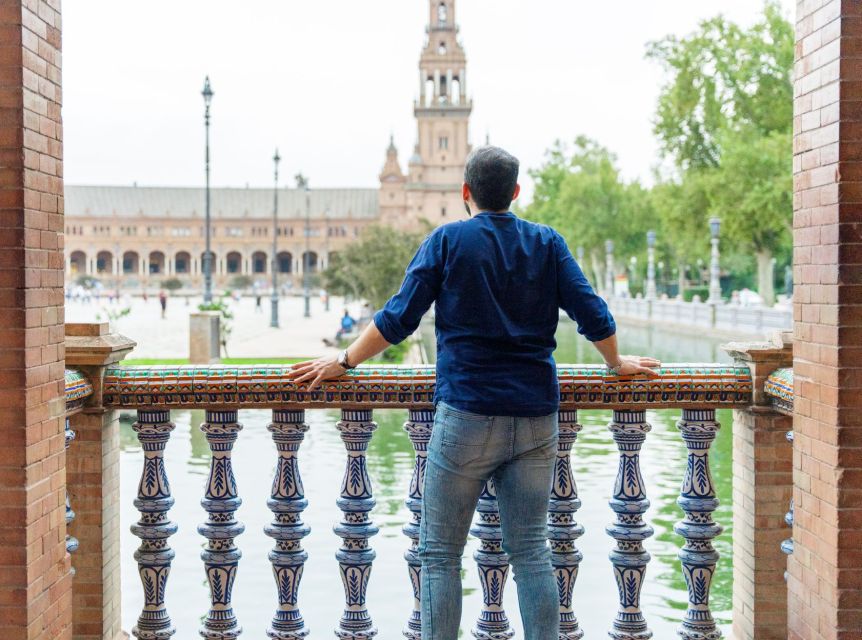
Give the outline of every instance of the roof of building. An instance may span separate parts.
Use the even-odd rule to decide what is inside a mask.
[[[65,185],[65,217],[174,218],[178,219],[203,218],[205,210],[205,189],[200,187],[162,187]],[[310,213],[311,218],[343,218],[372,219],[379,216],[379,202],[378,189],[364,188],[309,189]],[[273,188],[211,188],[211,216],[216,219],[271,218],[273,211]],[[304,219],[306,212],[306,192],[301,189],[278,189],[279,217],[283,219]]]

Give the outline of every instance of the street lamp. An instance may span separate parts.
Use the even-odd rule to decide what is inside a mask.
[[[281,160],[277,148],[273,157],[274,167],[274,189],[273,222],[272,255],[271,268],[272,272],[271,315],[270,327],[275,328],[279,328],[279,300],[277,280],[278,268],[278,256],[277,252],[278,246],[277,240],[278,230],[278,167]]]
[[[329,268],[330,260],[329,242],[330,230],[329,222],[330,218],[330,210],[328,204],[325,211],[325,221],[326,225],[325,238],[325,250],[327,265],[327,269]],[[325,305],[324,310],[329,313],[330,309],[330,291],[327,289],[325,297]]]
[[[206,134],[205,153],[205,174],[206,178],[205,197],[205,251],[203,264],[204,280],[204,303],[209,305],[212,301],[212,266],[211,241],[210,186],[210,147],[209,142],[210,120],[210,109],[213,93],[208,76],[206,76],[202,94],[205,104],[205,130]]]
[[[648,261],[647,272],[647,281],[645,294],[645,298],[649,300],[653,300],[657,297],[655,265],[655,256],[656,232],[651,230],[647,232]]]
[[[709,296],[707,302],[710,304],[720,304],[722,301],[722,294],[720,284],[719,239],[721,219],[714,217],[709,220],[712,247],[711,252],[710,277]]]
[[[305,201],[306,205],[305,218],[305,250],[303,258],[303,273],[304,317],[310,318],[310,297],[308,273],[310,258],[310,192],[308,179],[299,172],[295,178],[298,189],[303,189],[305,193]]]
[[[614,242],[610,240],[605,241],[606,257],[606,264],[605,287],[607,296],[612,296],[614,293],[614,258],[613,254],[614,248]]]

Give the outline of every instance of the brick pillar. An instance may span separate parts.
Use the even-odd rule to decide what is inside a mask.
[[[792,349],[788,334],[777,333],[770,343],[732,343],[723,347],[738,363],[748,367],[753,377],[754,399],[752,406],[734,411],[733,444],[733,640],[785,640],[787,632],[787,590],[784,578],[787,557],[781,552],[781,542],[790,536],[783,517],[788,510],[792,491],[792,448],[785,436],[792,428],[792,417],[775,412],[762,392],[767,376],[777,369],[792,366]]]
[[[70,501],[76,516],[69,533],[79,539],[79,547],[72,558],[76,573],[73,584],[73,627],[75,640],[117,640],[126,636],[121,632],[120,533],[120,451],[118,413],[102,407],[102,383],[105,368],[125,358],[136,343],[118,334],[108,334],[108,324],[66,324],[66,363],[83,371],[94,385],[94,393],[84,410],[71,418],[71,426],[77,436],[67,453],[67,481]]]
[[[862,490],[862,285],[862,101],[862,3],[845,0],[800,0],[797,5],[796,54],[794,93],[794,366],[795,378],[794,449],[794,552],[789,562],[789,638],[811,640],[858,640],[862,635]]]
[[[0,325],[0,493],[0,638],[7,640],[64,640],[71,637],[71,582],[69,558],[65,550],[64,496],[65,492],[63,321],[63,210],[59,2],[43,0],[0,0],[0,307],[3,316]]]

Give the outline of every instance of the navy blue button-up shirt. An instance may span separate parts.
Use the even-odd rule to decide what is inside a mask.
[[[604,300],[595,293],[559,233],[547,226],[526,221],[513,214],[481,213],[470,219],[447,224],[435,230],[424,240],[407,269],[401,288],[374,317],[374,323],[387,341],[396,345],[417,330],[422,317],[434,302],[437,349],[435,404],[441,400],[458,409],[485,415],[534,416],[548,415],[559,409],[559,388],[553,354],[560,307],[577,323],[579,332],[592,342],[614,336],[616,325]]]

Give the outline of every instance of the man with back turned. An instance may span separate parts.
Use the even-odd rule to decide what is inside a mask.
[[[340,355],[296,364],[290,376],[315,388],[324,379],[334,378],[412,334],[433,302],[437,340],[435,417],[424,480],[420,535],[422,640],[456,640],[461,619],[461,559],[473,513],[484,484],[491,478],[496,488],[504,547],[513,568],[526,640],[558,640],[558,598],[547,543],[546,521],[558,435],[559,387],[553,354],[560,307],[578,324],[578,331],[594,344],[614,374],[656,376],[657,359],[618,355],[615,323],[604,300],[594,292],[560,234],[552,228],[521,219],[510,211],[511,202],[519,196],[519,160],[500,148],[486,146],[474,150],[467,159],[462,194],[470,218],[441,226],[426,237],[409,266],[400,289],[376,315],[362,335]]]

